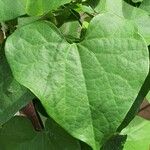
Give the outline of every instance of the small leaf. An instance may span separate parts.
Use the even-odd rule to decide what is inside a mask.
[[[26,0],[12,0],[14,1],[6,0],[0,0],[0,22],[1,22],[13,19],[19,16],[26,14],[25,8],[26,4]]]
[[[81,30],[81,26],[78,21],[70,21],[72,22],[67,22],[63,24],[60,28],[60,30],[66,38],[67,39],[70,41],[71,41],[71,43],[78,40],[79,41]]]

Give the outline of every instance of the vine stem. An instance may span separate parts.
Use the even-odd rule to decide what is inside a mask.
[[[33,102],[30,102],[30,103],[20,110],[20,113],[25,116],[30,120],[31,120],[32,123],[34,128],[36,131],[40,131],[43,130],[44,127],[41,119],[34,106]]]

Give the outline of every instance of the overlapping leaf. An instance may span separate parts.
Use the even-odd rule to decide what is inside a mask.
[[[7,62],[4,54],[4,50],[2,45],[0,45],[0,126],[13,116],[18,110],[30,101],[32,100],[33,96],[27,89],[19,84],[13,77],[9,66]]]
[[[40,99],[46,110],[51,117],[71,134],[75,137],[87,143],[95,150],[99,150],[105,140],[116,131],[117,128],[121,123],[134,101],[141,87],[148,72],[148,67],[149,61],[147,48],[142,38],[138,35],[137,30],[130,22],[119,17],[108,13],[105,13],[94,17],[89,26],[85,39],[81,42],[77,44],[69,44],[59,32],[57,28],[50,23],[41,21],[30,24],[16,30],[8,39],[6,45],[6,54],[15,78],[22,84],[28,88]]]

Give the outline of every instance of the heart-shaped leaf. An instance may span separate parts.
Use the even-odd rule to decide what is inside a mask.
[[[149,60],[148,55],[148,50],[145,43],[131,22],[112,14],[107,13],[95,16],[89,24],[87,33],[85,38],[82,42],[78,43],[69,44],[55,26],[50,23],[41,21],[30,24],[18,29],[7,39],[6,46],[6,54],[15,78],[22,84],[31,90],[41,101],[49,115],[72,135],[88,144],[95,150],[99,150],[105,140],[114,133],[126,115],[133,103],[148,73]]]

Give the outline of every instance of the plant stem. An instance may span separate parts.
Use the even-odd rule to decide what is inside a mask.
[[[35,129],[35,130],[39,131],[43,130],[44,127],[41,119],[39,115],[35,109],[34,105],[31,101],[30,103],[20,110],[20,113],[24,115],[29,119],[30,119]]]

